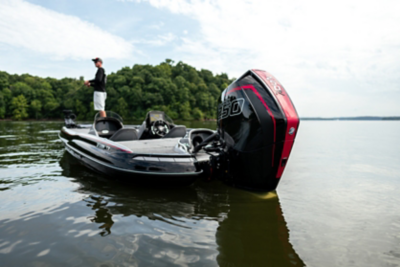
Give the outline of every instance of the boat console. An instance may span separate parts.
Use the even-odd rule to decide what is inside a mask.
[[[174,124],[172,119],[162,111],[152,111],[148,112],[144,121],[139,127],[124,127],[123,120],[117,113],[110,111],[106,111],[106,117],[100,117],[98,112],[95,117],[94,122],[89,133],[96,136],[109,139],[117,142],[120,141],[149,140],[149,139],[174,138],[184,137],[187,133],[187,128],[184,126]],[[76,128],[80,126],[75,124],[74,120],[76,116],[69,110],[64,112],[65,114],[66,128]]]
[[[166,138],[171,138],[184,137],[186,134],[186,126],[178,126],[174,124],[171,118],[162,111],[151,111],[148,112],[144,121],[140,127],[138,132],[139,140],[153,139]]]

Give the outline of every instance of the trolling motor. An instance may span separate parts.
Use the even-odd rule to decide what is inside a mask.
[[[71,111],[73,110],[63,110],[64,115],[65,125],[68,128],[78,128],[74,120],[76,119],[76,115]]]
[[[223,137],[224,136],[223,132],[218,131],[211,135],[198,145],[197,144],[193,150],[193,153],[196,153],[202,149],[211,157],[204,169],[205,175],[208,180],[217,179],[225,181],[229,180],[230,174],[229,169],[229,159],[228,155],[230,150],[229,146]]]
[[[194,147],[193,152],[194,153],[196,153],[202,149],[207,152],[218,152],[225,147],[221,145],[224,141],[221,137],[219,133],[220,132],[215,132],[204,140],[199,144]],[[220,145],[219,142],[221,142],[222,143]]]

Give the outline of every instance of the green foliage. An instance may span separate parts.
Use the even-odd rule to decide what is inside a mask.
[[[119,98],[117,102],[118,102],[118,107],[117,105],[116,111],[118,114],[122,116],[122,118],[126,118],[128,114],[129,110],[128,112],[128,105],[122,96],[121,98]]]
[[[6,110],[6,106],[3,93],[0,92],[0,117],[1,119],[5,118]]]
[[[204,118],[203,112],[198,108],[196,108],[198,107],[194,108],[192,112],[193,116],[194,119],[197,120],[203,120]]]
[[[108,82],[106,86],[107,94],[106,109],[115,111],[125,119],[143,119],[148,110],[161,110],[165,112],[173,119],[192,120],[199,120],[216,117],[218,99],[221,93],[233,80],[223,73],[215,75],[209,70],[197,70],[193,67],[182,62],[175,63],[172,59],[168,59],[156,66],[136,64],[132,67],[124,67],[115,73],[109,74],[107,78]],[[93,88],[88,88],[83,85],[83,76],[78,79],[66,78],[60,79],[35,77],[28,74],[18,75],[10,75],[5,72],[0,71],[0,118],[13,118],[18,120],[26,118],[61,118],[63,109],[72,109],[77,115],[79,120],[92,120],[96,112],[93,108]]]
[[[28,114],[26,110],[28,106],[27,103],[26,99],[23,95],[19,95],[19,96],[13,98],[11,102],[11,108],[13,111],[13,118],[16,120],[20,120],[24,119],[28,117]]]
[[[77,119],[81,120],[86,119],[87,108],[82,103],[80,100],[76,99],[75,104],[75,109],[74,109],[77,115]]]
[[[94,119],[95,116],[98,111],[95,111],[94,109],[94,105],[93,101],[91,102],[90,103],[90,108],[88,113],[87,111],[86,119],[90,121]]]
[[[9,75],[5,72],[0,71],[0,90],[3,90],[4,88],[8,88],[9,84]]]
[[[42,106],[41,102],[38,100],[33,100],[30,105],[31,111],[32,111],[32,115],[37,119],[40,118],[40,117]]]
[[[5,102],[1,104],[5,105],[3,107],[3,112],[5,112],[4,116],[1,118],[10,117],[12,116],[11,109],[6,107],[9,107],[11,105],[12,93],[10,89],[6,88],[4,88],[1,93],[2,93],[3,97],[3,101]]]

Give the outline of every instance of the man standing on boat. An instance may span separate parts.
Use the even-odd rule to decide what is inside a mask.
[[[100,114],[100,117],[106,117],[105,108],[105,101],[107,97],[105,86],[107,79],[104,68],[102,66],[103,60],[97,57],[91,60],[95,63],[95,65],[98,69],[95,76],[95,79],[83,82],[87,87],[92,86],[94,87],[94,95],[93,100],[94,106],[94,110],[98,110]]]

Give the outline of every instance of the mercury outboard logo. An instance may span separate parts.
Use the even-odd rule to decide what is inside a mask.
[[[282,89],[280,84],[279,86],[279,84],[274,78],[270,76],[266,76],[266,79],[272,84],[273,88],[277,94],[279,94],[284,95]]]
[[[293,127],[290,128],[288,133],[290,134],[288,135],[292,135],[295,131],[295,128]]]

